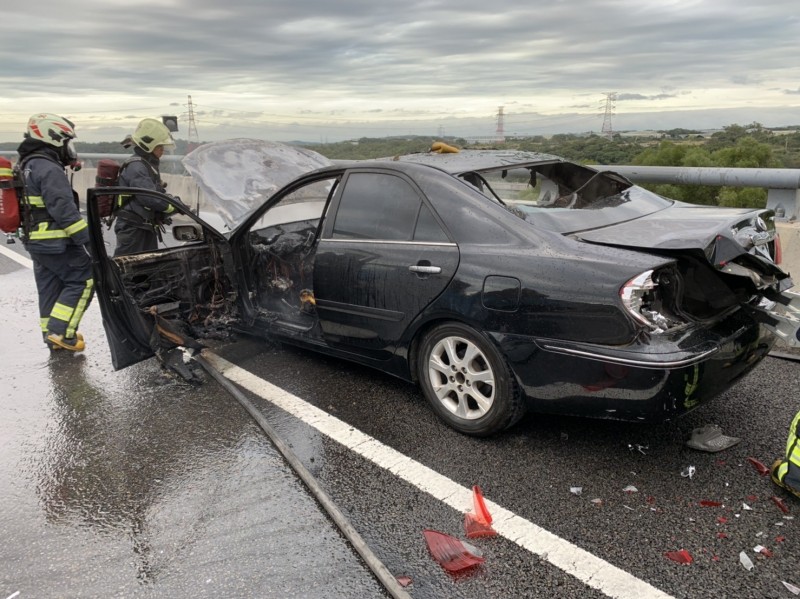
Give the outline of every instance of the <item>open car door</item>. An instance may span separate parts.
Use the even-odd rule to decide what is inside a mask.
[[[194,339],[213,336],[216,323],[234,321],[236,308],[234,287],[225,272],[230,253],[227,239],[185,206],[168,195],[153,191],[124,188],[94,188],[87,191],[87,209],[95,288],[111,353],[114,368],[118,370],[180,345],[193,346]],[[131,194],[155,196],[168,202],[177,209],[162,227],[158,250],[114,257],[116,241],[112,224],[99,215],[98,196]]]

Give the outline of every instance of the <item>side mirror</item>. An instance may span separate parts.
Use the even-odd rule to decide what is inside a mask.
[[[203,238],[203,233],[201,227],[196,224],[186,224],[182,225],[177,225],[172,227],[172,234],[174,239],[179,242],[190,242],[201,241]]]

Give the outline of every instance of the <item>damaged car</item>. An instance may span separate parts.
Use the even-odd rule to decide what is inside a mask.
[[[451,154],[423,153],[378,160],[335,163],[305,149],[254,140],[233,140],[203,145],[183,159],[202,192],[203,202],[193,208],[157,192],[114,188],[113,193],[149,193],[172,202],[179,214],[165,231],[165,245],[156,251],[116,257],[95,203],[109,188],[89,189],[88,206],[97,293],[115,368],[120,369],[180,345],[199,348],[204,338],[239,333],[282,341],[363,364],[418,384],[434,412],[451,427],[465,434],[483,436],[505,430],[527,411],[655,422],[676,417],[719,395],[756,366],[780,337],[796,339],[797,307],[790,277],[780,267],[780,246],[772,211],[691,205],[661,197],[612,172],[602,172],[549,155],[527,152],[466,150]],[[225,225],[212,226],[203,211],[213,211]]]

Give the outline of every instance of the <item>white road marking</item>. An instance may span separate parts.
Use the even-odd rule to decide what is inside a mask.
[[[462,513],[472,509],[473,501],[472,490],[463,486],[419,463],[318,408],[243,369],[208,351],[204,351],[203,356],[228,379],[307,423],[321,433]],[[499,534],[609,597],[620,599],[673,599],[669,595],[613,565],[502,507],[486,498],[486,505],[493,518],[492,526]]]
[[[30,259],[20,255],[19,254],[0,245],[0,253],[21,265],[29,269],[33,269],[33,263]]]

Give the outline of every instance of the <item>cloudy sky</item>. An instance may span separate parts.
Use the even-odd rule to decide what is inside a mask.
[[[29,114],[50,111],[74,119],[80,140],[99,141],[121,140],[142,117],[174,114],[180,116],[180,137],[188,137],[188,95],[192,98],[198,137],[205,141],[236,137],[320,141],[408,134],[494,137],[499,106],[503,106],[505,134],[601,131],[608,93],[616,93],[612,129],[714,128],[757,121],[767,126],[800,124],[800,11],[796,0],[770,0],[765,8],[750,0],[107,0],[32,0],[5,4],[0,23],[0,142],[20,139]]]

